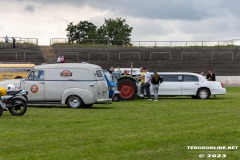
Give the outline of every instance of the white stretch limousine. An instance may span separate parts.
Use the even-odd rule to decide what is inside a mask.
[[[212,95],[221,95],[226,94],[226,90],[223,85],[222,83],[214,81],[209,81],[204,77],[201,75],[196,73],[182,72],[158,72],[159,76],[163,78],[163,82],[160,85],[159,89],[158,94],[164,96],[190,96],[193,98],[206,99],[210,97]],[[138,95],[140,95],[140,89],[142,84],[138,83]],[[152,85],[150,88],[151,95],[154,95],[152,89]]]

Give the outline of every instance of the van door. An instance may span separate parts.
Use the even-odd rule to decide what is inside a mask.
[[[96,70],[96,72],[95,72],[98,84],[98,95],[99,95],[98,99],[109,99],[109,96],[107,83],[104,77],[104,75],[102,71],[103,70],[98,69],[100,70]]]
[[[31,72],[25,82],[25,90],[27,90],[29,94],[28,95],[30,101],[44,101],[45,97],[44,93],[45,89],[44,75],[44,71],[40,70],[38,71],[36,70]]]

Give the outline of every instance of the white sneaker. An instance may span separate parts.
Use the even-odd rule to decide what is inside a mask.
[[[156,102],[159,100],[154,100]]]
[[[142,94],[140,94],[139,97],[142,98],[145,96]]]
[[[152,99],[148,99],[148,101],[152,101]]]

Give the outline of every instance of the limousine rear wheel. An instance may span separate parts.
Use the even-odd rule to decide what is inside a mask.
[[[82,99],[78,96],[74,95],[72,95],[68,97],[67,100],[67,106],[71,108],[78,108],[83,107],[84,104]]]
[[[197,93],[197,98],[202,99],[208,99],[210,95],[210,93],[209,89],[205,88],[200,88]]]

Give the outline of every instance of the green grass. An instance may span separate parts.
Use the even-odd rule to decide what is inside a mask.
[[[23,160],[27,159],[36,160],[42,159],[49,160],[117,160],[199,160],[198,155],[203,153],[206,154],[226,154],[228,159],[240,159],[240,154],[239,149],[230,151],[192,151],[187,149],[187,146],[240,146],[240,109],[240,88],[236,87],[227,87],[227,95],[219,96],[205,100],[197,100],[186,97],[180,97],[170,98],[160,97],[159,102],[148,102],[145,100],[123,101],[115,103],[111,105],[95,105],[90,109],[71,109],[64,107],[29,107],[25,115],[20,117],[11,116],[9,112],[4,112],[0,120],[1,124],[0,131],[1,135],[0,144],[0,160]]]

